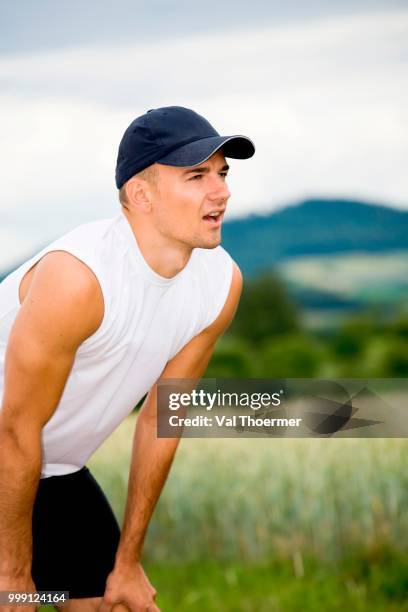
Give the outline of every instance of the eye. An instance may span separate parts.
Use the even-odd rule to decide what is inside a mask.
[[[226,178],[228,176],[228,172],[226,171],[222,171],[218,174],[224,178]]]
[[[188,179],[190,181],[199,180],[201,179],[203,175],[202,174],[199,174],[195,175]]]

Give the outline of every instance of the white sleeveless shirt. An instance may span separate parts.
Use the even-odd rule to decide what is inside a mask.
[[[132,230],[124,214],[120,212],[116,217],[82,225],[53,242],[9,275],[0,285],[0,403],[3,397],[5,352],[10,331],[19,308],[19,287],[24,274],[48,252],[59,250],[67,251],[82,261],[94,272],[101,286],[105,308],[103,320],[97,331],[80,345],[56,411],[42,430],[43,461],[42,477],[67,474],[79,470],[93,453],[149,390],[159,377],[168,361],[178,353],[180,349],[215,320],[225,304],[231,284],[232,274],[232,259],[221,246],[211,249],[194,249],[186,266],[173,278],[164,278],[152,270],[143,258]]]

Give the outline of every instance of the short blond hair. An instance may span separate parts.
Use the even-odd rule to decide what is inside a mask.
[[[154,186],[157,184],[157,180],[158,174],[156,165],[151,165],[138,173],[134,175],[149,183]],[[126,191],[126,182],[119,190],[118,194],[119,200],[122,206],[127,207],[128,203]]]

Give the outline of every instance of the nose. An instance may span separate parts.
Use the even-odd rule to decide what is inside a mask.
[[[210,185],[211,185],[208,194],[208,199],[212,201],[223,200],[228,200],[231,194],[227,184],[225,178],[217,174],[211,182]]]

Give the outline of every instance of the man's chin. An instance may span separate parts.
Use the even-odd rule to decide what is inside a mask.
[[[196,248],[211,249],[215,248],[221,244],[221,235],[219,232],[216,236],[203,238],[199,241],[199,244],[195,244]]]

